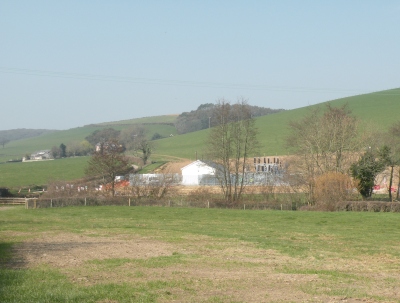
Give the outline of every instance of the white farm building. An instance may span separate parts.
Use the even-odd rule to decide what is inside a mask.
[[[200,185],[201,176],[206,175],[208,175],[215,176],[216,172],[215,163],[210,162],[206,162],[199,160],[197,160],[181,168],[182,174],[182,185]]]

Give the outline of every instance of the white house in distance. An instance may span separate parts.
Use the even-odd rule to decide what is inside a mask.
[[[30,157],[31,160],[47,160],[52,158],[51,151],[49,150],[42,150],[31,154]]]
[[[202,175],[215,175],[216,171],[216,168],[212,166],[213,165],[200,160],[197,160],[181,168],[182,174],[182,185],[200,185],[200,181],[199,177]]]

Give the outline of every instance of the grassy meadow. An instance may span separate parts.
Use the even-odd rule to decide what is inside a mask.
[[[75,157],[73,158],[67,158],[47,161],[29,162],[4,163],[0,164],[0,185],[5,187],[16,188],[22,186],[26,187],[27,186],[39,185],[40,186],[48,184],[49,182],[63,180],[65,181],[78,179],[84,177],[84,170],[87,164],[89,157]]]
[[[79,207],[26,210],[22,207],[0,207],[0,302],[220,302],[400,302],[400,214],[389,213],[258,211],[148,207]]]

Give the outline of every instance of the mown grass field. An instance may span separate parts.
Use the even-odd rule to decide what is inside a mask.
[[[84,177],[84,170],[87,165],[88,157],[77,157],[73,158],[67,158],[47,161],[29,162],[4,163],[0,164],[0,186],[5,187],[16,188],[22,186],[27,187],[35,185],[45,185],[53,181],[58,181],[62,180],[65,181],[78,179]]]
[[[0,207],[0,302],[218,302],[400,302],[400,222],[398,213],[342,213],[267,211],[146,207],[79,207],[27,210],[20,207]]]

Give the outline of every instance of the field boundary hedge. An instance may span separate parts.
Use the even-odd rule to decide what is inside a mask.
[[[292,210],[315,211],[321,210],[314,206],[300,205],[295,202],[267,201],[263,202],[241,202],[233,205],[229,204],[222,200],[209,200],[205,199],[201,201],[196,201],[182,197],[171,199],[164,199],[138,198],[123,196],[113,197],[72,197],[38,199],[28,200],[25,207],[29,209],[38,208],[65,207],[76,206],[144,206],[202,208],[222,208],[252,210]],[[400,202],[366,201],[348,201],[337,203],[334,211],[378,212],[400,212]]]

